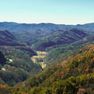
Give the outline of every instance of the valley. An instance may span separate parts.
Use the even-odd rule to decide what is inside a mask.
[[[8,22],[0,23],[0,93],[3,94],[78,94],[81,90],[87,93],[88,94],[94,94],[90,92],[94,92],[93,86],[94,82],[93,83],[94,77],[94,59],[93,61],[94,55],[94,23],[87,24],[81,25],[62,25],[49,23],[31,24],[21,24]]]
[[[57,64],[52,65],[45,69],[41,72],[33,77],[31,77],[27,80],[19,84],[14,87],[8,87],[4,85],[4,87],[0,88],[2,91],[4,90],[8,92],[10,92],[10,94],[42,94],[64,94],[62,93],[69,94],[87,94],[93,94],[94,92],[94,60],[94,44],[90,44],[86,45],[79,50],[79,52],[71,56],[65,60],[57,63]],[[4,94],[6,94],[5,92]]]

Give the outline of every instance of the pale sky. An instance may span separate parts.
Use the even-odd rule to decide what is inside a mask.
[[[0,0],[0,22],[5,21],[11,22],[28,23],[50,23],[67,24],[78,24],[94,22],[94,0]]]

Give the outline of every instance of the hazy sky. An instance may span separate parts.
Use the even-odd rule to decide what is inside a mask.
[[[39,23],[44,22],[49,23],[51,23],[49,22],[54,23],[71,24],[84,23],[94,22],[94,0],[0,0],[0,21],[8,21],[19,22],[24,23],[22,22],[31,23]]]

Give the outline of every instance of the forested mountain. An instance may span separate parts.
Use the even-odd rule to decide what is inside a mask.
[[[89,24],[79,25],[63,25],[47,23],[47,24],[43,23],[39,24],[20,24],[11,22],[3,22],[1,23],[0,24],[0,84],[0,91],[1,91],[5,94],[37,94],[38,91],[38,94],[81,94],[78,92],[84,92],[88,94],[93,94],[90,92],[94,92],[93,87],[94,81],[93,83],[94,77],[93,71],[94,71],[93,65],[94,47],[93,42],[94,44],[94,25],[93,23]],[[31,58],[33,56],[38,57],[37,54],[38,50],[41,54],[43,50],[47,54],[43,60],[38,59],[46,64],[48,66],[44,69],[42,69],[39,63],[40,62],[33,62]],[[13,86],[16,85],[15,88],[10,87]],[[22,83],[20,82],[25,81]],[[87,45],[86,47],[84,46]]]
[[[47,68],[42,72],[35,76],[30,78],[24,82],[17,85],[16,86],[16,87],[8,89],[10,87],[5,88],[9,90],[13,94],[45,94],[93,94],[94,92],[94,44],[92,44],[85,46],[86,47],[80,49],[79,52],[67,58],[67,59],[60,62],[56,62],[58,63],[54,65],[52,65]]]

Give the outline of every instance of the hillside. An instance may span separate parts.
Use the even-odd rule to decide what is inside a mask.
[[[32,48],[26,45],[21,43],[22,42],[18,42],[18,41],[14,35],[8,31],[4,30],[5,31],[0,31],[0,83],[6,83],[4,84],[14,85],[18,83],[19,82],[23,81],[27,79],[29,75],[33,75],[32,76],[40,71],[41,71],[41,69],[39,65],[33,63],[30,58],[32,57],[30,56],[36,55],[36,52],[32,50]]]
[[[81,49],[80,49],[79,53],[69,57],[65,60],[61,62],[56,64],[49,67],[39,74],[32,78],[26,81],[21,84],[18,84],[14,90],[13,88],[13,93],[11,94],[38,94],[36,93],[41,94],[93,94],[94,92],[94,61],[94,44],[90,44],[92,45],[87,45],[87,46]]]
[[[55,47],[59,45],[64,45],[62,46],[67,45],[80,41],[81,40],[82,42],[84,38],[88,37],[88,34],[86,33],[82,30],[74,29],[72,29],[67,31],[59,30],[58,30],[50,34],[40,38],[38,42],[34,43],[32,47],[35,49],[40,50],[47,50],[48,48]]]
[[[17,49],[13,46],[14,47],[10,46],[1,46],[0,49],[1,54],[2,52],[0,60],[0,81],[1,83],[5,83],[10,85],[14,85],[18,83],[19,82],[26,80],[30,74],[32,76],[40,71],[41,71],[41,69],[39,65],[33,63],[30,58],[31,58],[31,54],[30,56],[28,52],[23,50]]]
[[[9,32],[10,31],[4,30],[2,31],[0,31],[0,46],[9,45],[13,46],[18,45],[20,45],[17,41],[14,35]]]

